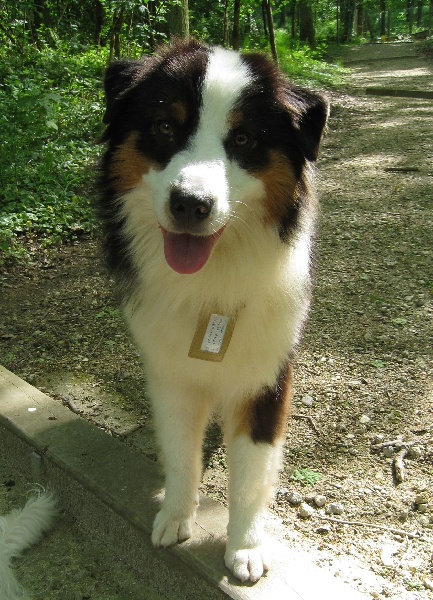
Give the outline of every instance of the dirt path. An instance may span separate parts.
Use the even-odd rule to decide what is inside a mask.
[[[317,248],[317,281],[311,317],[297,361],[295,400],[286,443],[284,467],[273,508],[293,533],[288,543],[306,545],[317,562],[378,598],[425,600],[433,598],[433,402],[431,350],[433,273],[432,266],[433,100],[365,96],[365,88],[372,85],[413,89],[433,89],[432,64],[411,55],[384,58],[370,54],[384,51],[373,46],[365,56],[357,55],[347,93],[330,93],[333,109],[319,167],[322,206]],[[87,418],[140,448],[152,460],[156,456],[139,361],[123,327],[94,242],[82,242],[42,261],[1,275],[0,363],[80,412]],[[205,449],[206,468],[202,490],[224,503],[227,469],[216,426],[210,430]],[[404,452],[404,482],[396,482],[394,462]],[[298,499],[308,504],[312,516],[299,518]]]

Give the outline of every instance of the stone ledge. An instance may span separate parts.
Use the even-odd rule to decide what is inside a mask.
[[[314,600],[325,595],[337,600],[363,600],[364,596],[276,539],[274,550],[274,564],[269,574],[254,585],[241,585],[226,570],[223,563],[225,532],[228,516],[227,509],[202,495],[193,535],[187,542],[166,550],[156,550],[150,544],[150,533],[157,505],[154,499],[161,490],[162,478],[158,468],[137,451],[123,444],[59,404],[0,365],[0,451],[19,467],[29,473],[29,477],[51,487],[59,496],[61,505],[91,535],[93,531],[106,536],[107,544],[114,545],[119,560],[138,571],[146,589],[146,598],[188,599],[197,600],[228,597],[240,600]],[[268,525],[278,539],[281,535],[282,526],[274,519],[270,519]]]

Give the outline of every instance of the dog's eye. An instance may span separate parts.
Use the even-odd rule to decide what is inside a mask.
[[[173,136],[174,132],[173,128],[170,122],[168,121],[159,121],[157,124],[157,128],[158,132],[165,136]]]
[[[233,141],[236,146],[244,146],[248,145],[251,141],[251,137],[248,133],[240,131],[235,133],[233,137]]]

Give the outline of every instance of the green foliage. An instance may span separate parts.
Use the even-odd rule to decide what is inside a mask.
[[[292,79],[302,84],[314,87],[323,86],[330,88],[341,86],[348,71],[339,65],[326,61],[326,55],[327,49],[326,44],[322,43],[313,50],[308,45],[297,42],[293,42],[287,32],[282,30],[276,30],[276,42],[280,65],[281,69]]]
[[[101,79],[105,60],[104,52],[95,50],[72,53],[71,46],[61,45],[57,50],[46,47],[40,50],[30,46],[25,56],[13,56],[4,52],[1,58],[0,113],[0,125],[3,140],[0,149],[0,260],[20,258],[24,253],[23,241],[36,235],[47,245],[93,230],[91,167],[98,150],[93,143],[100,132],[101,110]]]
[[[296,470],[293,475],[294,480],[299,482],[302,486],[313,486],[317,483],[322,479],[322,475],[308,468],[303,468],[305,469]]]

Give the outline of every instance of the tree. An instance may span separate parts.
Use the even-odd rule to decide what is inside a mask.
[[[382,37],[386,36],[386,0],[379,0],[380,12],[380,36]]]
[[[278,59],[275,38],[274,28],[273,23],[272,8],[270,0],[263,0],[262,4],[263,12],[263,17],[265,25],[267,24],[268,33],[271,51],[274,61],[278,64]]]
[[[228,18],[229,0],[225,0],[224,6],[223,25],[223,43],[224,47],[228,47],[229,45],[229,22]]]
[[[307,42],[311,48],[315,48],[315,32],[312,6],[309,0],[300,0],[299,5],[299,38],[301,42]]]
[[[240,16],[241,0],[234,0],[234,6],[233,29],[233,50],[239,50],[240,46]]]
[[[170,36],[185,39],[189,38],[189,17],[188,0],[182,0],[179,2],[173,3],[168,10],[168,23]]]
[[[342,37],[343,43],[349,43],[352,38],[353,27],[355,8],[355,0],[341,0],[341,22],[343,30]]]

